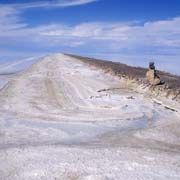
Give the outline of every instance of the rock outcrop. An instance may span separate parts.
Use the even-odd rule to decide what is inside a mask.
[[[162,83],[159,76],[158,77],[157,73],[155,69],[154,62],[150,62],[149,65],[149,69],[146,74],[146,78],[148,82],[152,85],[158,85]]]

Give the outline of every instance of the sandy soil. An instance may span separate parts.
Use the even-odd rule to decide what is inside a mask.
[[[156,103],[149,97],[126,88],[123,83],[115,77],[105,74],[101,71],[93,68],[74,58],[60,54],[55,54],[44,58],[25,71],[17,74],[10,78],[9,82],[0,86],[0,175],[0,179],[5,180],[42,180],[90,179],[94,180],[131,179],[135,180],[138,179],[180,179],[180,116],[179,112],[174,112]]]

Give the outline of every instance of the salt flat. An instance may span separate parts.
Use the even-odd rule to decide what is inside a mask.
[[[26,70],[11,76],[8,82],[0,91],[0,179],[4,180],[45,179],[49,180],[58,179],[90,179],[94,180],[105,179],[166,179],[180,179],[180,116],[179,112],[173,112],[157,104],[149,97],[133,91],[129,89],[116,77],[109,75],[98,69],[91,67],[77,59],[61,54],[55,54],[43,58]]]

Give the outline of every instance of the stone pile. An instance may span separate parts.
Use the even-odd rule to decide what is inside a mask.
[[[149,69],[146,74],[146,78],[148,82],[152,85],[160,85],[162,83],[159,76],[157,74],[155,67],[154,62],[150,62],[149,65]]]

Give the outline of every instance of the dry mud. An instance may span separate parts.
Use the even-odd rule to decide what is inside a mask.
[[[58,54],[47,56],[23,72],[14,75],[10,77],[0,76],[0,153],[0,179],[5,180],[63,180],[88,179],[97,180],[130,179],[134,180],[139,179],[175,179],[180,179],[180,113],[164,107],[147,95],[128,89],[126,85],[116,77],[106,74],[102,71],[95,68],[91,67],[79,60],[66,55]]]

